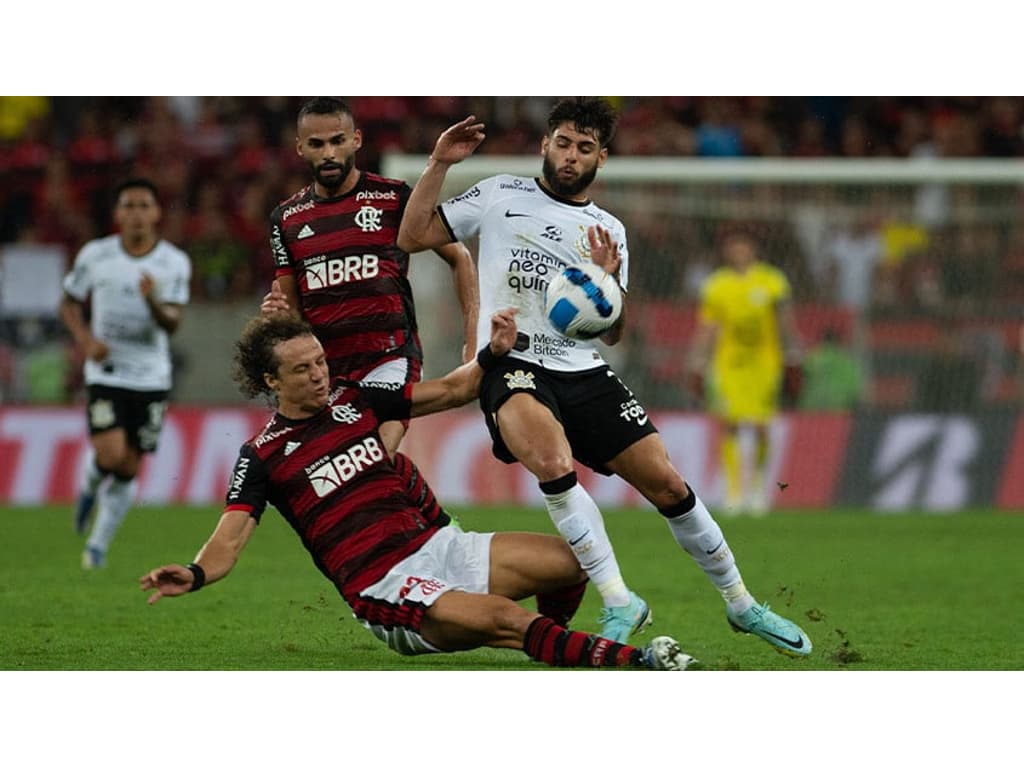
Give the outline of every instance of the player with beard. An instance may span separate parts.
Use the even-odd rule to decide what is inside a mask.
[[[397,239],[401,249],[415,251],[478,235],[481,308],[486,317],[498,307],[516,307],[519,339],[510,354],[485,374],[479,400],[499,459],[523,464],[538,480],[550,517],[603,597],[602,634],[620,643],[651,620],[647,603],[626,586],[596,503],[577,481],[573,459],[604,475],[620,475],[654,505],[665,518],[677,544],[695,559],[725,599],[728,623],[737,631],[756,634],[784,654],[804,656],[811,652],[811,641],[798,626],[756,602],[744,585],[731,550],[707,508],[672,465],[663,441],[640,403],[605,362],[595,342],[568,339],[555,334],[544,313],[544,295],[549,279],[566,267],[589,260],[602,267],[627,289],[629,260],[623,223],[588,199],[587,192],[607,158],[618,115],[603,99],[579,98],[558,101],[549,114],[547,134],[541,140],[542,178],[501,175],[483,180],[463,194],[436,205],[448,168],[472,154],[485,137],[484,128],[472,115],[442,133],[409,200]],[[625,308],[619,320],[600,340],[612,346],[622,338]]]
[[[409,254],[396,246],[397,230],[411,189],[405,182],[358,170],[355,156],[364,140],[349,106],[339,98],[317,97],[304,104],[298,113],[296,149],[311,170],[313,183],[277,206],[271,214],[271,242],[277,277],[261,308],[262,312],[291,311],[309,321],[325,348],[332,375],[388,384],[396,388],[421,378],[422,354],[411,286],[408,279]],[[464,320],[463,362],[474,355],[479,304],[474,264],[468,249],[460,243],[445,243],[434,250],[450,265]],[[381,427],[388,453],[394,455],[409,423],[397,422]]]
[[[277,411],[262,431],[241,446],[219,523],[192,563],[164,565],[140,577],[142,590],[156,590],[148,602],[193,592],[228,575],[270,503],[275,506],[299,536],[319,570],[331,581],[362,624],[395,651],[406,655],[465,650],[482,646],[519,649],[532,659],[556,666],[634,668],[681,672],[693,661],[671,637],[657,637],[644,649],[570,630],[540,611],[530,611],[516,602],[528,596],[575,590],[586,580],[570,550],[558,536],[514,532],[488,533],[461,531],[436,504],[429,514],[408,499],[404,482],[383,450],[379,430],[380,422],[427,414],[467,403],[478,393],[482,372],[509,350],[516,339],[515,311],[503,310],[492,317],[489,343],[474,360],[438,379],[408,384],[397,390],[329,378],[323,348],[306,322],[279,312],[250,322],[237,345],[234,372],[244,394],[272,396]]]

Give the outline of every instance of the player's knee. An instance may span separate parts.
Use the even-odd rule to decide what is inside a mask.
[[[586,571],[581,567],[578,559],[565,539],[560,536],[550,536],[544,535],[544,551],[549,563],[552,575],[559,583],[559,587],[578,585],[587,579]]]
[[[116,475],[129,475],[134,476],[137,471],[137,467],[132,465],[129,452],[125,449],[111,449],[96,450],[95,464],[98,468],[105,473]]]
[[[535,457],[530,463],[529,467],[536,477],[538,481],[542,483],[560,479],[568,475],[574,471],[572,457],[556,454]]]
[[[653,481],[646,495],[655,506],[659,509],[673,508],[685,502],[690,495],[690,491],[682,476],[669,465],[667,469],[660,472]]]

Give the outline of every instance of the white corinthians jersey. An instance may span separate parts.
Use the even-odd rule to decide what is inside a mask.
[[[579,371],[606,365],[594,342],[567,338],[555,331],[544,315],[545,291],[551,279],[565,268],[591,259],[587,228],[594,225],[604,226],[618,244],[618,252],[622,259],[620,282],[625,290],[628,283],[628,255],[625,230],[620,221],[590,201],[575,203],[553,196],[533,178],[501,175],[483,180],[463,194],[446,201],[439,206],[440,213],[454,239],[463,241],[479,235],[478,265],[481,309],[477,338],[490,338],[490,316],[505,307],[518,307],[516,322],[520,331],[529,336],[529,345],[524,351],[514,350],[509,355],[558,371]]]
[[[109,356],[102,361],[87,360],[84,367],[85,384],[96,384],[141,391],[169,390],[171,386],[171,364],[167,332],[156,323],[140,290],[140,281],[145,271],[154,281],[154,294],[160,303],[188,304],[191,267],[188,255],[163,239],[148,253],[140,257],[132,256],[123,249],[119,234],[88,242],[77,255],[73,269],[64,279],[63,288],[75,300],[84,301],[91,295],[91,329],[94,336],[109,347]]]

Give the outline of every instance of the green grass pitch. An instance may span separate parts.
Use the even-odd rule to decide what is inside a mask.
[[[608,510],[604,517],[627,583],[650,602],[655,622],[645,635],[671,634],[709,670],[1024,670],[1024,564],[1024,515],[973,510],[951,515],[886,515],[856,510],[810,513],[779,510],[764,519],[720,518],[751,593],[805,628],[816,646],[810,659],[793,660],[774,653],[763,641],[730,631],[721,599],[694,562],[677,548],[661,518],[651,510]],[[219,509],[144,506],[133,509],[114,543],[106,569],[83,573],[78,562],[83,541],[71,531],[70,509],[62,507],[0,509],[4,556],[0,560],[0,670],[546,670],[515,651],[484,649],[463,653],[406,658],[393,653],[356,623],[335,589],[319,574],[291,529],[270,509],[229,578],[197,594],[148,605],[136,579],[149,568],[168,562],[189,562],[216,524]],[[479,530],[554,530],[543,510],[508,508],[455,508],[464,527]],[[573,627],[595,632],[600,603],[591,587]]]

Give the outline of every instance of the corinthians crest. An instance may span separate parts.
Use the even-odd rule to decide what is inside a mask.
[[[531,372],[525,372],[521,369],[518,369],[513,372],[504,374],[508,389],[537,389],[534,380],[534,374]]]

